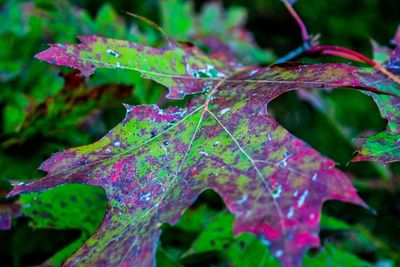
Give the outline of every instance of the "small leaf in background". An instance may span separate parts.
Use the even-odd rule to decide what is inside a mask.
[[[32,219],[31,224],[34,228],[43,229],[51,228],[54,229],[79,229],[81,232],[80,237],[75,241],[57,252],[48,262],[49,264],[59,266],[79,248],[96,230],[104,216],[107,204],[103,191],[99,188],[80,185],[66,185],[41,193],[23,195],[19,201],[22,208],[20,212],[23,216],[27,216]]]
[[[331,266],[366,267],[371,267],[375,266],[371,264],[358,258],[344,250],[337,249],[332,244],[326,244],[318,253],[317,255],[313,256],[305,257],[305,260],[303,264],[306,267],[315,267],[323,265],[324,266]]]
[[[386,163],[395,162],[400,160],[400,133],[396,134],[393,134],[389,132],[382,132],[375,135],[363,138],[358,138],[357,141],[361,143],[358,154],[353,160],[354,161],[377,160]]]
[[[132,93],[133,87],[117,84],[107,84],[93,88],[88,88],[84,79],[73,73],[64,75],[64,85],[61,91],[53,96],[46,97],[41,105],[37,105],[33,104],[25,108],[25,117],[19,129],[20,133],[18,136],[13,136],[11,140],[5,141],[8,146],[15,142],[22,142],[30,139],[33,135],[51,136],[54,138],[71,138],[74,130],[78,132],[74,135],[79,135],[79,127],[85,119],[100,109],[109,109],[113,106],[119,105],[120,101],[129,97]],[[64,134],[68,130],[68,135]]]
[[[215,216],[211,217],[211,220],[193,243],[189,250],[184,255],[184,257],[189,257],[194,254],[198,253],[202,253],[210,251],[220,251],[224,257],[231,265],[244,267],[259,266],[265,266],[276,267],[280,266],[279,262],[274,258],[262,242],[252,235],[247,233],[240,234],[239,236],[235,237],[232,229],[226,226],[232,224],[234,220],[234,216],[226,212],[222,212]],[[365,266],[372,267],[372,265],[330,244],[325,244],[323,248],[314,255],[307,255],[304,259],[302,266],[310,267],[317,266],[345,266],[360,267]],[[322,216],[324,221],[334,222],[335,227],[340,226],[344,226],[345,224],[336,219]],[[330,219],[324,219],[325,217]]]

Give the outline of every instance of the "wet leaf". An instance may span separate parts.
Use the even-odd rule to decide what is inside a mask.
[[[55,45],[39,54],[39,58],[58,64],[75,67],[89,75],[97,67],[115,67],[117,59],[122,61],[117,66],[141,72],[145,76],[170,87],[170,98],[208,91],[190,100],[185,108],[172,107],[162,110],[154,105],[126,106],[127,112],[125,119],[98,142],[58,153],[43,163],[40,169],[49,173],[45,177],[15,187],[9,195],[35,191],[42,191],[61,184],[80,183],[104,187],[109,201],[109,208],[101,226],[93,236],[67,261],[66,265],[91,264],[150,266],[154,264],[154,254],[162,223],[175,224],[185,209],[206,189],[213,189],[221,196],[231,213],[236,216],[234,233],[251,232],[265,243],[270,244],[271,253],[286,266],[299,266],[303,255],[308,248],[320,245],[318,236],[320,212],[323,202],[329,198],[364,205],[346,176],[335,168],[334,162],[324,157],[280,126],[267,112],[268,102],[285,92],[296,89],[308,89],[318,87],[350,87],[376,91],[370,84],[376,84],[375,75],[345,64],[288,65],[263,68],[253,67],[234,72],[232,69],[222,70],[222,63],[203,54],[198,49],[173,45],[165,49],[155,49],[123,41],[91,36],[81,38],[83,43],[76,45]],[[202,70],[206,75],[198,75]],[[205,73],[203,67],[209,67]]]

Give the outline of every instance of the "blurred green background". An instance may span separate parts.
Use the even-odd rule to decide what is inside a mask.
[[[9,200],[2,198],[11,187],[11,182],[40,177],[44,174],[35,169],[53,153],[68,148],[94,142],[122,120],[125,111],[120,103],[138,104],[155,103],[162,105],[183,105],[184,101],[171,103],[164,98],[165,89],[150,81],[143,81],[137,73],[101,69],[88,79],[78,78],[72,70],[61,68],[35,60],[33,56],[46,48],[48,43],[61,42],[76,42],[76,35],[96,34],[158,46],[163,44],[162,38],[156,30],[144,23],[127,15],[127,10],[155,21],[176,38],[196,43],[195,35],[222,35],[230,43],[229,29],[247,17],[246,28],[251,32],[258,46],[244,47],[246,62],[267,65],[302,44],[297,25],[279,0],[234,0],[222,2],[227,13],[220,16],[212,3],[205,1],[151,1],[52,1],[48,0],[22,1],[2,0],[0,4],[0,123],[0,215],[13,213],[8,205],[17,199]],[[357,136],[381,131],[385,126],[374,103],[368,96],[354,91],[336,90],[320,94],[322,106],[313,105],[293,92],[274,100],[269,109],[279,122],[295,135],[306,141],[319,151],[335,160],[340,168],[348,173],[361,195],[376,213],[343,203],[329,202],[324,206],[321,237],[325,246],[320,252],[312,250],[304,261],[304,266],[400,266],[400,223],[399,164],[383,165],[372,163],[349,163],[356,149],[353,140]],[[0,257],[2,266],[24,266],[38,264],[47,261],[57,266],[92,234],[104,215],[106,204],[104,190],[80,185],[67,185],[43,193],[22,196],[18,201],[23,208],[13,221],[11,229],[0,231]],[[231,229],[232,219],[218,195],[207,190],[176,226],[165,225],[157,254],[158,266],[278,266],[261,242],[249,234],[234,238]],[[294,6],[312,33],[321,33],[321,43],[339,45],[350,48],[372,57],[371,38],[382,44],[389,44],[400,21],[399,0],[343,0],[337,1],[301,0]],[[222,26],[215,30],[216,21]],[[318,62],[322,59],[303,59]]]

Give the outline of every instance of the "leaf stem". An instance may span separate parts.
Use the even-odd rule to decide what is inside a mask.
[[[302,20],[290,3],[289,4],[287,0],[282,0],[282,1],[287,9],[295,20],[300,28],[301,32],[301,35],[304,42],[308,41],[310,39],[307,28]]]
[[[318,36],[310,39],[307,28],[302,20],[290,3],[286,0],[282,0],[285,6],[297,23],[301,31],[301,35],[303,40],[303,45],[289,53],[285,56],[277,60],[276,63],[282,63],[288,61],[305,54],[314,55],[316,54],[321,55],[328,55],[335,56],[347,59],[354,61],[365,63],[370,65],[382,73],[395,82],[400,85],[400,77],[398,77],[392,73],[379,63],[373,60],[362,54],[350,49],[338,46],[330,45],[321,45],[317,44]]]
[[[371,59],[360,53],[350,49],[338,46],[328,45],[316,45],[304,53],[307,54],[312,54],[327,55],[336,56],[359,62],[365,63],[370,65],[379,71],[398,84],[400,84],[400,77],[398,77],[392,73],[379,63],[372,59]]]

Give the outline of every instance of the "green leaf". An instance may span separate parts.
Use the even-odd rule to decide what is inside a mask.
[[[198,253],[203,253],[209,251],[219,251],[231,265],[247,267],[256,266],[265,266],[276,267],[280,266],[262,242],[253,235],[246,233],[241,234],[237,237],[234,236],[233,230],[230,226],[233,224],[234,216],[225,212],[221,212],[209,223],[194,242],[190,248],[185,254],[186,257]],[[325,244],[321,250],[314,256],[308,255],[304,258],[303,265],[307,267],[322,266],[345,266],[364,267],[368,266],[372,267],[372,265],[360,259],[353,255],[333,246],[332,244]],[[329,222],[333,222],[334,227],[341,227],[346,225],[335,219],[324,216],[321,218],[329,218]]]
[[[81,230],[81,235],[77,240],[57,252],[51,259],[47,261],[49,264],[59,266],[79,248],[83,245],[86,240],[95,232],[105,214],[107,204],[103,190],[97,187],[92,187],[81,185],[67,185],[40,193],[36,193],[27,195],[23,195],[19,201],[22,207],[21,212],[24,216],[29,216],[32,220],[32,227],[45,229],[49,228],[60,229],[77,229]]]

